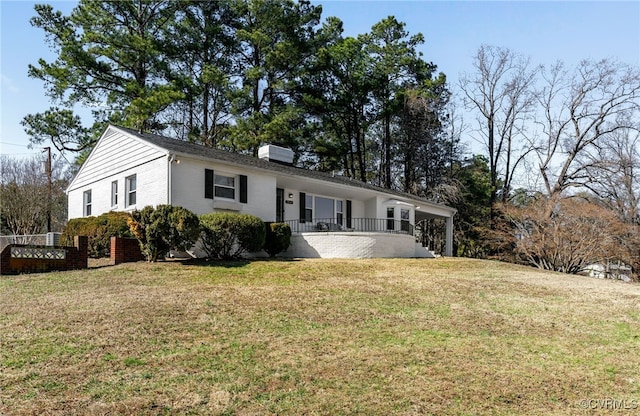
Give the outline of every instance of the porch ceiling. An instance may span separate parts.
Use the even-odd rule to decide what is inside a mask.
[[[374,191],[356,186],[348,186],[304,177],[282,176],[277,176],[277,186],[286,190],[293,190],[313,194],[317,194],[330,197],[365,201],[377,196],[389,200],[395,200],[401,203],[409,204],[414,206],[416,210],[416,221],[429,218],[445,218],[454,215],[455,211],[448,207],[441,205],[430,203],[426,201],[418,199],[404,198],[397,195],[392,195],[379,191]]]
[[[418,210],[416,210],[415,213],[415,222],[417,223],[420,221],[428,219],[441,219],[446,218],[446,216],[438,215],[431,213]]]
[[[286,177],[280,176],[276,179],[278,188],[291,189],[301,192],[330,196],[338,198],[362,200],[370,199],[375,196],[370,190],[354,187],[348,187],[339,184],[302,177]]]

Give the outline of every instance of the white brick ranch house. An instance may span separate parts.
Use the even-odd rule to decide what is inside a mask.
[[[429,257],[433,254],[416,241],[414,230],[417,222],[430,218],[441,218],[446,222],[446,242],[444,255],[452,256],[453,222],[456,209],[407,194],[377,187],[355,180],[291,166],[292,154],[290,150],[268,145],[260,149],[259,158],[229,152],[152,134],[142,134],[130,129],[109,125],[67,189],[69,219],[97,215],[110,211],[132,211],[149,205],[170,204],[184,207],[199,215],[215,211],[231,211],[256,215],[265,221],[288,222],[292,228],[292,245],[283,255],[293,257]]]

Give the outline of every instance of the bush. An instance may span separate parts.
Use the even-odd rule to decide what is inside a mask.
[[[60,244],[66,246],[72,246],[74,237],[82,235],[88,237],[88,255],[93,258],[108,257],[110,254],[110,240],[112,236],[123,237],[132,237],[128,224],[129,214],[125,212],[108,212],[96,217],[91,217],[77,218],[69,220],[61,235]]]
[[[149,262],[154,262],[163,257],[171,250],[185,251],[192,247],[199,237],[200,227],[198,217],[190,211],[181,207],[163,204],[155,208],[148,206],[139,211],[137,210],[133,212],[129,221],[129,227],[134,236],[138,239],[142,253]]]
[[[285,223],[265,223],[266,229],[266,234],[265,243],[263,248],[268,253],[270,257],[274,257],[281,252],[287,249],[291,243],[291,229],[289,225]]]
[[[96,217],[84,217],[82,218],[78,218],[70,219],[65,226],[61,234],[59,244],[63,246],[72,246],[74,243],[74,237],[80,235],[87,236],[91,239],[96,231]]]
[[[200,216],[200,221],[202,225],[202,236],[201,240],[204,250],[209,258],[228,259],[233,259],[238,258],[245,252],[256,252],[261,250],[264,244],[266,231],[264,223],[259,217],[249,214],[227,213],[210,213]]]
[[[559,200],[540,198],[524,206],[502,205],[501,210],[505,224],[494,231],[506,241],[515,241],[514,253],[521,262],[544,269],[574,274],[585,271],[588,265],[596,263],[604,264],[622,262],[628,265],[637,264],[637,256],[640,240],[637,226],[622,222],[616,212],[604,206],[587,200],[576,198],[565,198]]]

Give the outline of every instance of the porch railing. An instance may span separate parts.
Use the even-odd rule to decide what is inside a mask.
[[[292,233],[297,234],[305,232],[347,232],[352,231],[389,233],[414,235],[414,226],[407,221],[396,220],[392,219],[364,218],[358,218],[344,219],[341,224],[334,218],[316,218],[310,221],[292,220],[283,221],[291,227]]]

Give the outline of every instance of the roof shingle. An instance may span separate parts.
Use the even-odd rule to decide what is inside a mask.
[[[427,203],[445,208],[453,209],[445,205],[436,203],[414,195],[368,184],[364,182],[341,176],[337,176],[323,172],[310,170],[271,162],[250,156],[204,146],[203,145],[175,139],[155,134],[141,133],[131,129],[119,126],[112,126],[140,139],[164,149],[171,153],[194,156],[214,160],[221,161],[240,166],[248,166],[269,171],[300,177],[311,178],[348,186],[371,190]]]

